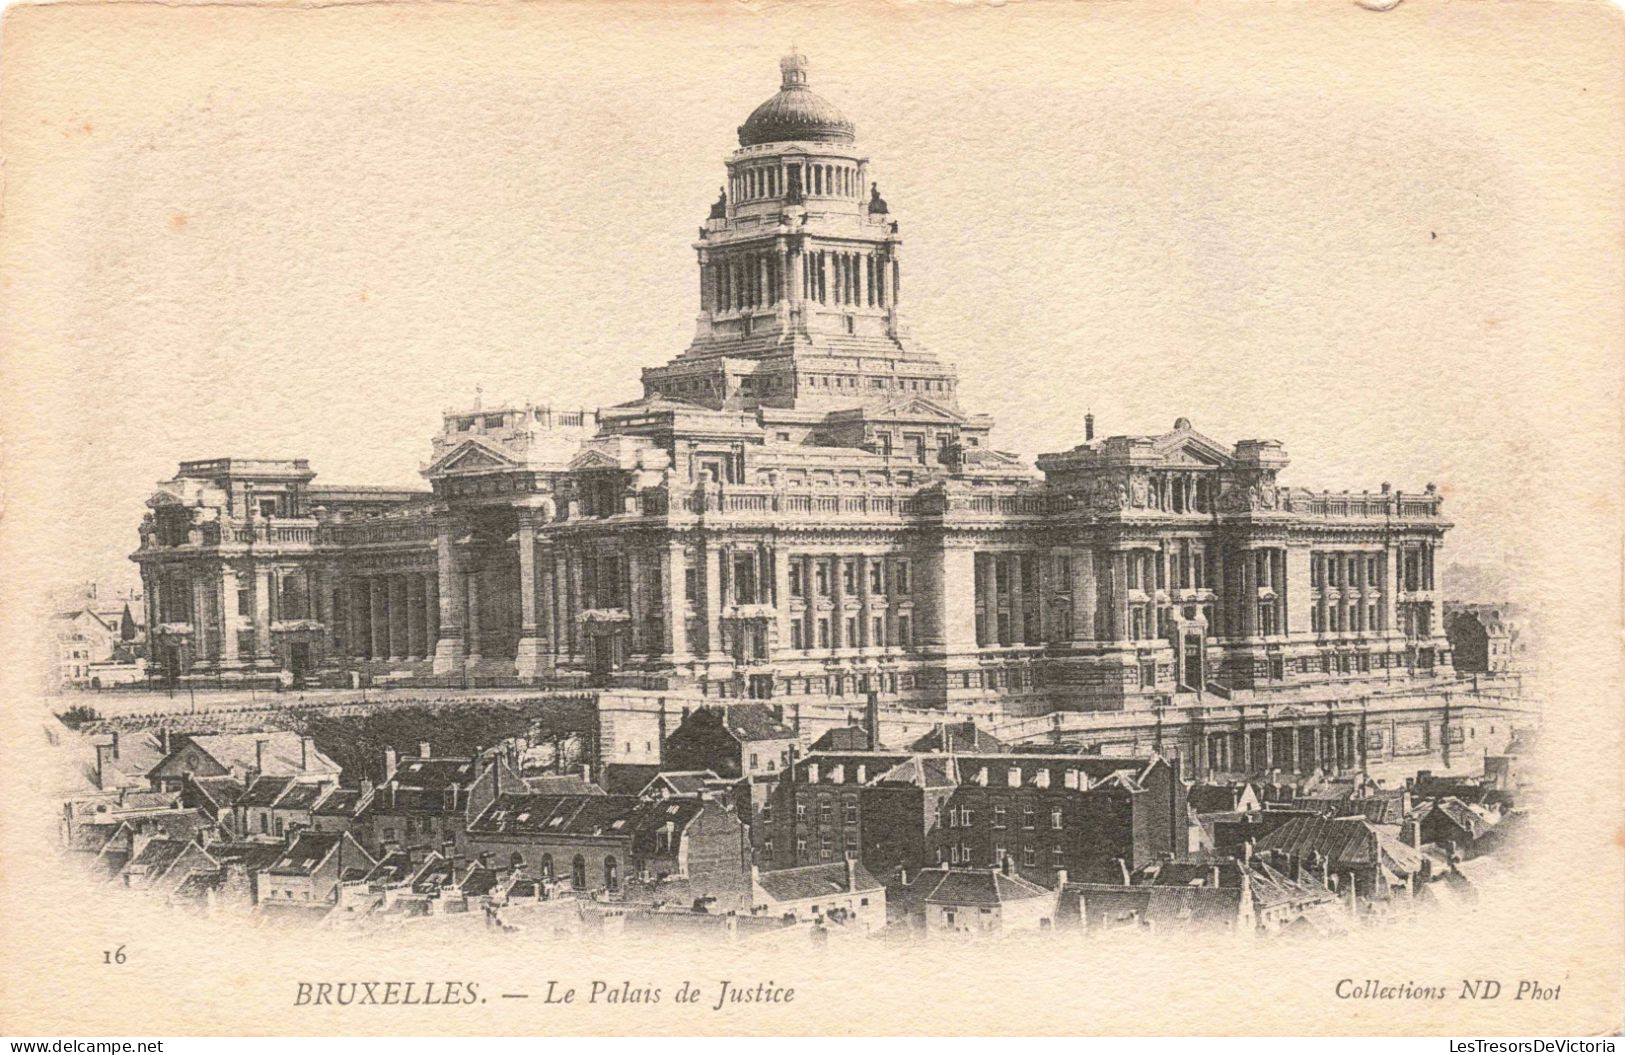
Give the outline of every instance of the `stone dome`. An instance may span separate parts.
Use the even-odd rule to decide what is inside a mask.
[[[738,131],[739,144],[743,147],[786,141],[817,141],[851,143],[855,138],[855,126],[837,108],[807,87],[807,59],[797,51],[781,60],[782,83],[780,91],[755,109]]]

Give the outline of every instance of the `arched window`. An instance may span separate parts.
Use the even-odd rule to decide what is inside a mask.
[[[605,886],[608,891],[613,892],[617,891],[619,883],[618,868],[616,858],[612,856],[606,856],[604,863],[604,870]]]
[[[522,871],[525,867],[525,861],[521,853],[516,851],[511,854],[509,863],[511,870],[517,872]]]
[[[583,856],[578,854],[574,858],[572,864],[572,887],[577,890],[585,890],[587,886],[586,862]]]
[[[551,881],[554,877],[554,869],[553,860],[550,854],[544,854],[541,859],[540,870],[540,878],[547,881]]]

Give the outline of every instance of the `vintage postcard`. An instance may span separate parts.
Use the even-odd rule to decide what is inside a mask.
[[[1625,349],[1625,16],[1594,2],[682,3],[130,3],[15,4],[0,47],[0,345],[5,453],[0,547],[6,795],[0,807],[0,1031],[11,1036],[748,1034],[1615,1035],[1622,1025],[1622,353]]]

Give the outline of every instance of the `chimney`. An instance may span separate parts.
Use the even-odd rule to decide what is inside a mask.
[[[310,737],[306,736],[300,736],[300,770],[307,773],[311,767],[310,755],[312,742]]]
[[[392,747],[385,747],[384,752],[384,775],[383,779],[386,783],[392,779],[396,771],[398,762],[398,758],[396,750]]]
[[[118,730],[114,729],[111,733],[111,757],[115,760],[120,759],[120,736]]]
[[[1085,442],[1092,441],[1094,437],[1094,417],[1092,412],[1085,415]]]
[[[160,750],[165,757],[172,751],[170,732],[166,726],[159,729],[159,736]]]
[[[1255,840],[1251,838],[1243,840],[1242,847],[1242,858],[1245,863],[1250,863],[1255,847]]]
[[[1208,877],[1208,886],[1216,888],[1220,887],[1221,873],[1221,869],[1216,863],[1209,868]]]
[[[668,734],[666,702],[665,696],[658,699],[658,727],[657,760],[663,770],[665,761],[666,739]]]
[[[857,866],[857,860],[850,852],[845,857],[846,873],[846,888],[847,892],[855,892],[857,880],[856,872]]]
[[[591,773],[591,766],[587,763],[582,763],[579,768],[581,780],[586,783],[590,783],[592,778]]]
[[[1069,879],[1069,875],[1068,870],[1064,869],[1057,869],[1055,873],[1055,889],[1058,891],[1063,890],[1067,884]]]
[[[418,746],[418,757],[422,759],[427,759],[431,757],[431,745],[429,741],[421,741]]]
[[[97,768],[97,785],[102,790],[108,790],[111,774],[109,770],[108,761],[112,751],[112,745],[104,744],[97,744],[96,748]]]
[[[879,724],[879,708],[878,693],[872,691],[867,695],[865,719],[867,727],[867,746],[870,751],[880,751]]]
[[[267,741],[262,738],[256,740],[255,745],[255,764],[256,776],[264,773],[265,765],[264,755]]]

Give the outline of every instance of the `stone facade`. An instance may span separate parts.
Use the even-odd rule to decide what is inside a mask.
[[[902,321],[901,233],[848,121],[808,88],[806,59],[794,54],[782,63],[783,87],[740,128],[741,147],[726,159],[727,183],[695,239],[699,300],[695,340],[680,356],[643,372],[641,399],[589,413],[529,405],[446,413],[422,491],[318,486],[306,461],[189,461],[151,498],[139,548],[154,671],[175,678],[280,672],[300,678],[574,678],[713,698],[848,699],[875,692],[890,704],[928,709],[998,701],[1015,713],[1132,709],[1279,690],[1449,676],[1452,656],[1437,613],[1436,553],[1448,528],[1436,490],[1316,493],[1278,482],[1289,461],[1277,441],[1215,442],[1181,417],[1162,435],[1096,437],[1087,418],[1082,444],[1028,463],[992,446],[992,418],[960,407],[955,368],[912,342]]]

